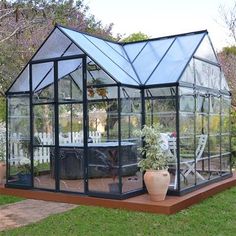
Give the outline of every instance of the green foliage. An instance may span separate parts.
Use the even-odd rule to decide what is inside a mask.
[[[134,42],[138,41],[145,40],[149,39],[149,36],[141,32],[137,32],[139,33],[134,33],[123,39],[122,42]]]
[[[2,121],[6,121],[6,99],[4,97],[0,97],[0,123]]]
[[[232,131],[231,136],[231,142],[232,160],[232,164],[235,169],[236,165],[236,111],[235,109],[231,109],[231,133]]]
[[[160,135],[162,128],[163,127],[159,124],[155,124],[154,126],[147,126],[145,125],[142,130],[135,130],[133,135],[143,138],[145,145],[139,149],[141,153],[145,158],[141,160],[138,164],[142,171],[149,170],[147,169],[158,170],[164,170],[168,168],[168,164],[169,158],[168,151],[164,150],[163,151],[162,144],[163,142]]]
[[[223,48],[223,52],[227,53],[225,54],[228,55],[232,54],[236,56],[236,46],[232,46],[230,47],[225,47]]]

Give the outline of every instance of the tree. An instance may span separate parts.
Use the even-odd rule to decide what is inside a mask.
[[[28,62],[30,58],[46,37],[53,28],[56,22],[57,23],[72,27],[83,32],[90,32],[105,38],[111,39],[113,37],[111,32],[113,24],[111,24],[104,26],[101,21],[96,20],[94,15],[89,13],[89,7],[84,2],[84,0],[75,1],[71,0],[16,0],[14,1],[6,0],[0,2],[0,23],[1,27],[0,32],[0,97],[4,96],[4,93],[22,69],[24,65]]]
[[[144,40],[149,39],[149,36],[141,32],[137,32],[139,33],[133,33],[131,34],[127,37],[120,41],[125,42],[132,42]]]
[[[236,65],[236,47],[234,46],[232,47],[226,47],[219,53],[218,54],[218,58],[221,65],[227,81],[230,89],[232,93],[232,105],[236,107],[236,69],[235,71]]]
[[[231,9],[226,7],[222,5],[219,8],[219,13],[221,20],[222,21],[224,26],[227,30],[231,39],[233,39],[234,43],[236,43],[236,2],[234,2],[234,4],[232,8]]]

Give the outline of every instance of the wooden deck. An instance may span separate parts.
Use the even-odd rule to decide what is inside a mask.
[[[36,190],[24,190],[20,189],[4,188],[4,186],[0,186],[0,194],[12,195],[27,198],[38,199],[59,202],[64,202],[76,204],[98,206],[110,208],[116,208],[137,211],[149,212],[153,213],[164,214],[173,214],[192,205],[200,202],[207,198],[236,185],[236,173],[234,173],[232,177],[227,179],[210,185],[183,196],[167,196],[165,200],[160,202],[154,202],[149,200],[149,196],[146,194],[124,200],[119,200],[107,199],[84,196],[73,194],[59,193]]]

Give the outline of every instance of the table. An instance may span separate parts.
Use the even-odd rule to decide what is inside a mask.
[[[119,142],[105,142],[101,143],[88,143],[88,178],[103,177],[114,177],[118,175],[119,165]],[[60,179],[78,179],[84,177],[84,151],[83,144],[73,143],[68,144],[63,144],[63,146],[59,148],[60,152]],[[132,142],[121,142],[120,152],[122,176],[132,175],[137,172],[137,145]],[[52,172],[54,176],[54,154],[54,148],[50,148],[50,153],[52,164]]]

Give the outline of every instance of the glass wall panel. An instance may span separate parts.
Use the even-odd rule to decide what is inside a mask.
[[[123,193],[136,190],[138,189],[142,189],[143,185],[143,181],[142,174],[138,168],[138,162],[141,157],[138,153],[138,148],[141,144],[141,140],[134,136],[133,132],[138,129],[139,131],[141,128],[141,94],[139,89],[134,89],[122,87],[120,91],[121,97],[121,114],[120,112],[121,118],[121,145],[120,149],[121,151],[120,155],[121,161],[122,186],[122,191]]]
[[[56,179],[55,172],[54,148],[53,146],[49,147],[37,146],[39,147],[34,147],[34,187],[36,188],[51,189],[55,189],[55,177]]]
[[[193,58],[188,65],[180,79],[181,82],[185,82],[190,84],[194,84],[195,83],[194,79],[195,81],[194,76],[194,71]]]
[[[218,61],[216,57],[215,53],[212,46],[208,35],[206,35],[200,45],[195,54],[195,56],[208,60],[212,62],[218,63]]]
[[[210,100],[208,94],[204,91],[197,91],[196,104],[196,142],[200,141],[200,137],[204,137],[205,134],[206,140],[205,147],[203,147],[202,153],[199,161],[197,162],[196,166],[198,171],[204,179],[200,178],[197,178],[197,184],[203,182],[205,178],[205,180],[209,179],[210,175],[210,170],[209,149],[209,135],[208,137],[209,131],[209,102]],[[201,144],[197,143],[196,146],[200,145]]]
[[[89,127],[88,134],[88,174],[89,178],[88,183],[88,189],[92,192],[104,192],[112,194],[119,194],[119,153],[118,130],[119,125],[118,104],[118,88],[115,86],[107,86],[102,82],[106,79],[91,79],[88,84],[87,92],[88,104]]]
[[[221,168],[222,175],[226,174],[231,172],[230,155],[230,154],[226,155],[222,155],[221,162],[221,167],[222,169]]]
[[[103,70],[94,62],[90,59],[88,57],[87,68],[87,84],[90,85],[107,84],[115,84],[115,80],[113,79]]]
[[[221,152],[221,118],[220,113],[221,109],[220,98],[217,94],[211,94],[210,97],[210,102],[209,107],[210,105],[209,114],[209,139],[210,159],[210,168],[211,174],[210,178],[214,178],[218,177],[221,173],[220,174],[221,168],[221,162],[220,158]]]
[[[195,185],[196,180],[195,171],[195,95],[193,89],[183,88],[179,88],[179,106],[180,110],[179,115],[179,140],[180,172],[180,183],[181,189],[187,188]]]
[[[29,96],[25,95],[20,96],[8,97],[8,141],[9,139],[8,146],[8,184],[17,185],[28,186],[32,186],[31,179],[31,169],[30,146],[30,115]]]
[[[42,105],[34,105],[33,109],[34,115],[34,137],[39,140],[42,145],[53,145],[55,141],[55,134],[54,130],[55,126],[54,117],[54,105],[46,104]]]
[[[175,88],[171,87],[166,87],[168,88],[161,88],[149,89],[145,90],[145,115],[146,125],[150,125],[154,124],[158,122],[163,125],[163,131],[168,132],[175,132],[176,130],[176,105],[175,92],[176,94]]]
[[[60,190],[65,191],[80,192],[80,193],[84,192],[84,151],[83,146],[79,144],[75,147],[61,147],[60,150],[59,155],[60,167],[59,171],[60,175]]]
[[[220,80],[221,82],[220,75],[220,68],[216,66],[196,59],[194,61],[195,66],[196,84],[197,85],[204,87],[209,87],[213,89],[219,90],[220,88]]]
[[[154,125],[158,123],[162,124],[162,131],[161,136],[165,145],[165,146],[169,148],[169,138],[174,138],[175,142],[176,143],[176,91],[175,87],[167,87],[165,88],[159,88],[145,89],[145,121],[146,125]],[[176,150],[170,150],[173,162],[169,167],[169,171],[171,175],[171,183],[169,188],[176,190],[177,186],[177,174],[176,170],[177,164]],[[176,144],[174,145],[176,149]]]

